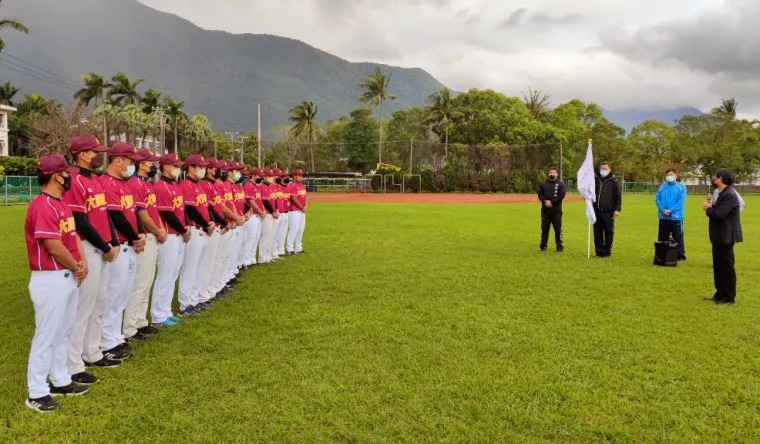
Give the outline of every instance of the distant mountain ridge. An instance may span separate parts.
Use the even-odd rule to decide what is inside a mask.
[[[671,125],[685,115],[698,116],[705,114],[700,110],[693,107],[679,107],[679,108],[659,110],[633,109],[610,110],[604,109],[604,113],[607,118],[614,123],[624,128],[629,133],[634,127],[647,120],[659,120]]]
[[[287,124],[288,110],[303,100],[312,100],[319,108],[319,121],[337,118],[361,106],[357,99],[360,93],[359,82],[377,66],[393,73],[391,92],[399,98],[383,107],[386,116],[395,110],[425,103],[426,97],[444,86],[423,69],[393,67],[370,63],[352,63],[293,39],[269,35],[241,34],[204,30],[180,17],[152,9],[134,0],[6,0],[3,4],[3,15],[15,16],[30,28],[30,35],[4,32],[7,52],[61,76],[79,82],[80,74],[94,71],[109,77],[117,71],[124,71],[131,79],[146,79],[141,90],[151,87],[186,102],[186,112],[207,114],[218,130],[256,130],[256,103],[262,104],[262,126],[266,129]],[[0,66],[0,81],[9,80],[23,89],[21,93],[35,93],[56,97],[64,103],[73,103],[74,86],[66,82],[55,81],[44,75],[34,75]]]

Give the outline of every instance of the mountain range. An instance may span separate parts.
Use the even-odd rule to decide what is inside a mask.
[[[121,70],[133,79],[146,79],[141,88],[151,87],[185,102],[187,113],[205,113],[219,130],[255,130],[257,126],[256,106],[262,105],[262,126],[266,135],[269,129],[288,124],[288,110],[303,100],[312,100],[319,108],[318,119],[322,122],[340,117],[361,106],[357,100],[361,90],[358,84],[379,65],[385,72],[392,71],[391,91],[398,99],[383,106],[383,113],[387,116],[395,110],[425,103],[427,96],[444,86],[423,69],[395,67],[371,63],[353,63],[293,39],[263,34],[232,34],[221,31],[205,30],[178,16],[152,9],[135,0],[5,0],[1,13],[18,18],[31,30],[28,35],[8,31],[3,34],[7,46],[0,61],[0,81],[8,80],[28,94],[32,93],[55,97],[64,104],[73,104],[73,93],[81,86],[80,75],[90,72],[102,73],[106,78]],[[655,118],[671,124],[684,114],[702,114],[696,108],[678,108],[664,111],[640,110],[605,111],[608,118],[628,130],[643,120]]]

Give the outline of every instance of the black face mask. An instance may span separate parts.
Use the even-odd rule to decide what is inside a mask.
[[[153,178],[157,174],[158,170],[156,166],[154,165],[152,165],[149,170],[147,174],[148,178]]]
[[[555,175],[549,175],[548,177],[549,181],[553,181],[552,182],[556,180],[557,178],[557,176]]]
[[[288,184],[292,181],[288,178],[286,178],[284,181],[285,184]]]
[[[222,172],[219,178],[223,181],[227,181],[228,179],[229,173],[227,172]]]
[[[282,179],[280,178],[276,178],[275,181],[276,183],[280,184],[282,183]]]
[[[255,178],[255,183],[258,184],[264,183],[263,182],[263,178],[257,178],[256,180]]]
[[[96,153],[96,154],[90,161],[90,165],[92,170],[96,170],[102,167],[104,163],[104,157],[103,153]]]
[[[70,175],[65,177],[62,176],[64,181],[62,185],[64,191],[69,191],[71,187],[71,177]]]

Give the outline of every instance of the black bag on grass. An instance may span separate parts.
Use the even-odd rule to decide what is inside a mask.
[[[660,241],[654,243],[655,250],[654,261],[654,265],[658,266],[675,267],[677,266],[678,252],[677,253],[678,243],[670,242],[658,242]]]

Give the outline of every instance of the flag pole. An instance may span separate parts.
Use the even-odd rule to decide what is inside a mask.
[[[589,220],[588,226],[587,243],[587,259],[590,259],[591,241],[591,225],[592,225]]]

